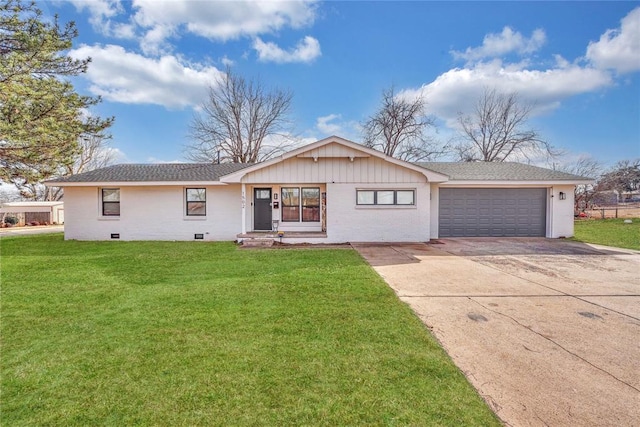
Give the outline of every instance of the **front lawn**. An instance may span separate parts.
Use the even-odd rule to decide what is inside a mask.
[[[1,392],[0,425],[170,425],[500,425],[495,417],[421,323],[354,251],[348,249],[270,250],[240,250],[232,243],[174,242],[64,242],[60,234],[3,238],[1,242]]]
[[[574,240],[616,247],[640,250],[640,218],[633,218],[631,224],[625,224],[623,219],[577,220],[575,223]]]

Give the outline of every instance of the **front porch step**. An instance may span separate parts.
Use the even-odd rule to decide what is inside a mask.
[[[242,240],[242,245],[245,247],[269,247],[273,246],[274,242],[275,241],[271,238],[247,238]]]
[[[312,231],[308,232],[286,231],[280,237],[277,232],[252,232],[240,233],[236,235],[237,238],[242,239],[252,239],[269,238],[273,239],[300,238],[311,238],[318,239],[327,238],[327,232],[318,232]]]

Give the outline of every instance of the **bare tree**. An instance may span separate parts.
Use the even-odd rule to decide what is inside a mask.
[[[103,137],[95,135],[88,135],[81,138],[78,143],[79,151],[72,164],[60,166],[55,176],[63,177],[77,174],[101,168],[113,164],[116,159],[116,152],[107,146],[110,137]],[[50,201],[61,200],[63,196],[62,188],[56,187],[45,187],[41,182],[35,182],[31,183],[22,183],[19,187],[21,196],[26,199]]]
[[[217,79],[209,88],[208,97],[201,106],[201,112],[195,113],[190,126],[190,136],[195,142],[187,147],[187,158],[200,162],[215,162],[222,157],[223,161],[238,163],[253,163],[267,159],[283,151],[283,136],[289,123],[287,117],[291,104],[292,92],[277,89],[269,91],[258,81],[245,79],[227,69],[225,74]]]
[[[381,104],[378,110],[363,123],[363,138],[365,146],[376,149],[383,152],[387,155],[408,161],[417,161],[432,160],[443,152],[426,134],[427,128],[434,126],[433,120],[425,115],[425,101],[422,95],[412,98],[403,97],[396,94],[393,87],[383,91]]]
[[[610,190],[614,190],[618,192],[620,198],[622,198],[624,192],[630,193],[640,189],[640,157],[639,159],[629,160],[622,160],[615,164],[609,171],[602,175],[597,188],[602,191]]]
[[[596,181],[602,174],[603,167],[600,162],[589,156],[582,156],[573,162],[562,165],[559,169],[566,172],[583,177],[594,179],[594,183],[576,185],[574,192],[574,211],[577,213],[582,212],[591,206],[593,198],[597,194],[596,187]]]
[[[529,159],[533,155],[544,154],[550,156],[555,154],[550,144],[541,139],[537,131],[528,128],[527,123],[532,109],[532,105],[521,102],[516,93],[508,94],[499,93],[494,89],[485,89],[483,96],[476,104],[473,113],[465,115],[459,114],[458,121],[461,127],[464,142],[455,148],[459,160],[466,161],[500,162],[516,157]]]

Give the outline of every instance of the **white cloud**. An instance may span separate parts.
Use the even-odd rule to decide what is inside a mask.
[[[330,123],[341,118],[341,115],[337,114],[330,114],[328,115],[317,118],[316,125],[317,129],[324,134],[329,135],[339,135],[342,131],[342,126],[337,123]]]
[[[94,0],[90,1],[82,0],[67,0],[72,3],[78,11],[88,10],[91,16],[90,21],[93,24],[99,24],[107,18],[113,17],[124,11],[120,0]]]
[[[112,45],[101,46],[97,45],[92,46],[84,45],[71,51],[70,55],[75,58],[91,57],[92,61],[85,76],[92,83],[90,88],[91,92],[111,101],[133,104],[156,104],[171,108],[181,108],[199,105],[208,87],[220,76],[221,71],[211,66],[189,63],[176,56],[167,55],[154,59],[126,51],[123,47]]]
[[[159,55],[165,53],[169,53],[170,47],[165,43],[166,39],[176,34],[176,30],[174,27],[166,25],[157,25],[146,32],[140,40],[140,47],[145,54],[152,55]]]
[[[131,39],[135,37],[135,26],[130,23],[115,22],[111,19],[125,12],[120,0],[94,0],[90,1],[82,0],[69,0],[75,7],[79,11],[88,10],[90,16],[89,21],[97,31],[105,35],[123,39]]]
[[[220,61],[225,67],[230,67],[234,65],[236,61],[232,60],[225,55],[225,56],[222,57]]]
[[[539,114],[557,108],[562,100],[575,95],[594,91],[612,84],[612,79],[609,73],[597,69],[566,64],[562,67],[543,70],[526,69],[519,65],[510,64],[504,65],[499,59],[486,63],[480,63],[468,68],[458,68],[450,70],[437,77],[434,81],[419,88],[405,90],[400,94],[407,96],[425,95],[428,113],[433,114],[446,122],[449,127],[455,128],[458,112],[469,112],[475,102],[482,94],[485,88],[495,88],[498,92],[509,93],[516,92],[523,102],[535,104],[534,114]]]
[[[162,39],[154,36],[153,39],[160,44],[179,29],[213,40],[225,41],[242,37],[253,37],[260,34],[271,33],[287,27],[301,28],[314,23],[317,5],[315,1],[220,1],[212,2],[183,0],[179,1],[134,0],[133,7],[136,11],[133,18],[136,23],[147,31],[164,34],[166,38]]]
[[[450,129],[456,129],[458,113],[468,113],[487,87],[502,93],[517,93],[522,101],[533,105],[532,115],[539,115],[557,108],[563,100],[577,95],[594,92],[614,84],[613,74],[607,69],[614,68],[621,72],[640,70],[640,7],[636,9],[623,18],[620,30],[607,30],[598,42],[588,44],[587,57],[591,62],[585,65],[583,57],[571,62],[560,55],[553,55],[554,66],[538,68],[528,56],[541,48],[546,38],[542,30],[535,30],[529,39],[508,27],[499,34],[487,34],[481,47],[467,48],[464,52],[452,51],[453,56],[468,60],[464,67],[452,69],[440,75],[432,82],[419,87],[404,90],[399,95],[410,97],[424,95],[426,99],[428,112],[443,120]],[[524,57],[517,63],[506,63],[500,57],[514,52]]]
[[[254,41],[253,47],[257,51],[259,61],[266,62],[287,63],[300,62],[307,63],[311,62],[321,55],[320,45],[317,39],[307,36],[297,44],[295,48],[288,51],[284,50],[272,42],[264,42],[258,36]]]
[[[362,132],[361,124],[356,121],[350,120],[343,120],[341,114],[329,114],[329,115],[318,117],[313,129],[307,130],[306,134],[313,135],[318,134],[323,138],[328,136],[335,135],[348,139],[356,141],[360,139]]]
[[[185,161],[180,159],[172,160],[165,160],[161,159],[151,156],[146,159],[147,164],[148,163],[159,164],[168,164],[185,163]]]
[[[96,30],[106,35],[121,38],[132,38],[138,34],[143,52],[150,54],[159,54],[172,51],[168,40],[186,32],[213,40],[222,42],[243,37],[255,37],[261,34],[273,33],[285,28],[299,29],[311,25],[315,21],[318,2],[314,0],[259,1],[253,0],[225,1],[159,0],[133,0],[131,4],[132,13],[123,20],[123,16],[126,12],[120,0],[68,0],[80,11],[87,10],[90,15],[90,21]]]
[[[530,38],[525,37],[519,32],[515,31],[509,27],[504,27],[503,31],[498,34],[493,33],[485,35],[482,46],[473,48],[469,47],[463,52],[455,51],[451,52],[454,58],[470,61],[478,60],[486,58],[496,58],[514,52],[521,55],[532,53],[540,49],[546,41],[546,35],[543,29],[538,29],[534,30]]]
[[[625,16],[621,21],[621,27],[617,29],[609,29],[601,36],[599,41],[589,43],[587,50],[586,57],[596,66],[600,68],[613,69],[621,73],[626,73],[640,70],[640,6]]]

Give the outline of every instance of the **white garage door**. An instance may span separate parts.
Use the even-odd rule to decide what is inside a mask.
[[[546,226],[546,200],[547,190],[543,188],[510,189],[500,188],[489,189],[469,188],[441,188],[439,194],[439,237],[522,237],[545,236]]]

